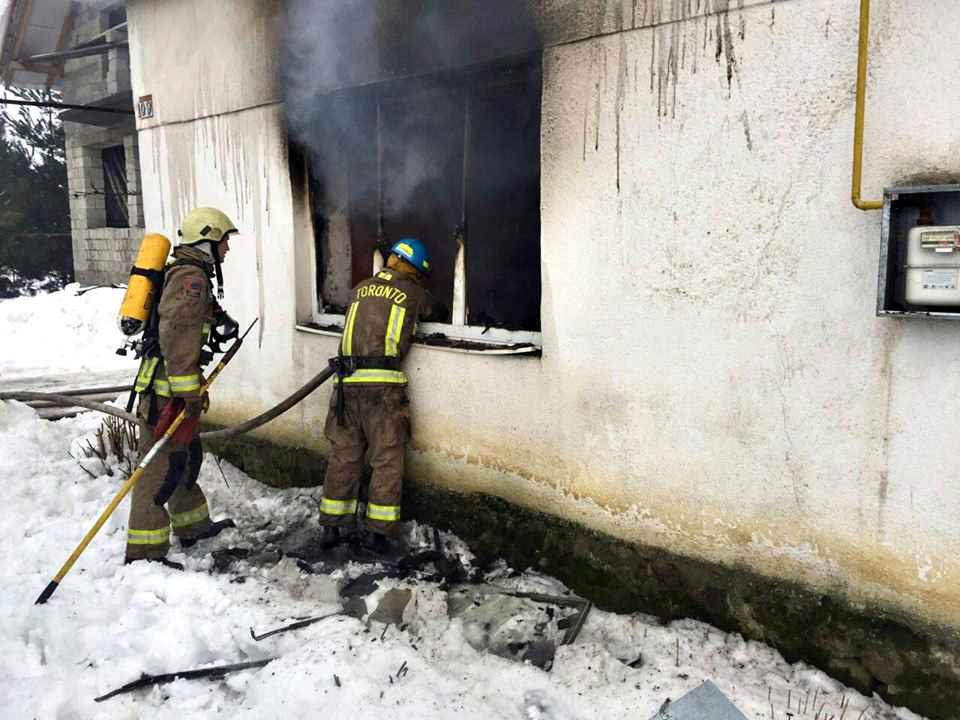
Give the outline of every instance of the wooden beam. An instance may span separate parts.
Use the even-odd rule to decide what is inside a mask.
[[[29,23],[29,19],[32,13],[33,5],[34,0],[25,0],[20,18],[18,27],[11,53],[11,63],[4,74],[3,83],[8,86],[13,76],[13,61],[19,60],[19,55],[26,29]]]
[[[36,73],[59,77],[63,75],[63,68],[55,63],[34,63],[15,60],[10,62],[9,69],[12,72],[19,71]]]
[[[73,0],[71,0],[67,5],[62,26],[54,52],[61,52],[65,47],[71,31],[75,12],[78,4]],[[52,63],[60,68],[59,74],[48,73],[45,85],[48,92],[51,88],[54,77],[63,75],[65,66],[65,60],[58,63]]]

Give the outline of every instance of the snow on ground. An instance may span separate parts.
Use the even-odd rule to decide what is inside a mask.
[[[254,555],[223,572],[214,572],[213,548],[260,546],[269,558],[272,538],[314,527],[319,490],[273,490],[224,463],[225,480],[209,454],[200,477],[216,517],[229,512],[240,526],[186,552],[175,545],[170,557],[187,565],[182,573],[149,562],[122,566],[128,500],[111,517],[46,606],[33,602],[122,483],[115,458],[107,459],[114,476],[97,460],[83,459],[80,446],[102,422],[92,413],[56,422],[41,421],[33,410],[16,403],[0,403],[0,481],[6,490],[0,508],[0,534],[8,548],[0,560],[0,701],[3,717],[69,720],[104,718],[273,718],[362,717],[367,719],[500,718],[516,720],[650,718],[668,698],[675,700],[709,678],[750,718],[785,718],[789,692],[795,718],[839,715],[842,701],[850,701],[845,717],[914,719],[918,716],[863,697],[804,664],[789,665],[771,648],[687,619],[664,626],[651,616],[591,612],[575,644],[559,647],[550,671],[474,649],[483,633],[504,633],[528,641],[534,619],[547,636],[556,637],[559,613],[526,601],[477,607],[451,620],[448,611],[448,592],[435,583],[412,579],[380,580],[378,590],[366,600],[369,609],[391,588],[410,588],[414,594],[399,626],[341,616],[258,642],[249,633],[340,609],[339,587],[368,568],[352,562],[328,574],[308,574],[291,558],[263,563]],[[138,678],[141,672],[156,673],[277,656],[265,668],[235,673],[221,680],[184,680],[95,703],[93,698]],[[565,594],[560,582],[539,575],[510,573],[502,564],[487,577],[495,588]],[[443,535],[445,550],[469,560],[469,552],[456,537]],[[411,524],[407,531],[415,544],[430,534]],[[504,618],[501,611],[512,606],[518,617]],[[506,621],[496,630],[483,623]],[[806,697],[806,713],[795,705]]]
[[[94,440],[103,417],[92,413],[54,422],[44,421],[22,404],[0,401],[0,536],[7,545],[0,563],[0,716],[69,720],[105,718],[275,718],[352,717],[393,719],[466,718],[533,720],[644,719],[709,678],[750,718],[835,716],[847,700],[846,718],[911,720],[918,716],[863,697],[804,664],[787,664],[774,650],[688,619],[665,626],[646,615],[614,615],[593,609],[575,643],[558,647],[549,671],[483,650],[563,637],[557,622],[572,610],[496,595],[474,602],[457,600],[462,590],[422,579],[380,579],[364,606],[371,611],[392,588],[413,591],[400,625],[338,615],[311,626],[257,642],[250,635],[301,618],[339,610],[347,584],[372,568],[353,561],[313,575],[276,551],[274,543],[315,528],[319,490],[270,490],[224,462],[224,478],[209,454],[200,477],[216,516],[232,515],[240,527],[186,551],[175,545],[170,557],[187,565],[182,573],[149,562],[123,566],[128,500],[112,515],[46,606],[33,602],[122,484],[116,457],[103,462],[85,457],[81,446]],[[73,285],[62,292],[0,302],[0,381],[61,375],[78,378],[105,371],[133,371],[133,361],[112,354],[120,338],[114,319],[123,290],[98,289],[79,295]],[[229,675],[221,680],[184,680],[95,703],[94,698],[141,676],[277,656],[263,668]],[[512,573],[501,562],[486,575],[485,592],[519,590],[562,595],[568,592],[557,580],[528,573]],[[218,571],[210,551],[232,547],[252,548],[251,556]],[[469,551],[456,537],[443,534],[445,552],[470,561]],[[406,530],[413,546],[430,539],[429,529],[410,525]]]
[[[44,375],[69,375],[81,380],[92,373],[97,376],[119,371],[132,376],[136,370],[136,364],[131,355],[124,357],[114,354],[123,337],[116,325],[116,318],[125,290],[113,288],[97,288],[81,291],[79,284],[71,284],[62,290],[40,295],[7,299],[0,302],[0,382],[33,378]]]

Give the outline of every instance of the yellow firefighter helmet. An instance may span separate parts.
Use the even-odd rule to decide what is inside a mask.
[[[219,243],[227,234],[239,232],[229,217],[220,210],[210,207],[200,207],[192,210],[184,217],[178,232],[180,245],[193,245],[203,242]]]

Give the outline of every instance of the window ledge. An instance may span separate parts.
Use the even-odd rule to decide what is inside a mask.
[[[540,357],[542,350],[540,333],[527,331],[512,331],[495,328],[485,328],[466,326],[457,326],[435,323],[422,323],[412,344],[426,349],[465,354],[488,355],[500,355]],[[296,330],[306,333],[339,338],[342,332],[343,316],[337,315],[318,314],[311,324],[296,324]]]

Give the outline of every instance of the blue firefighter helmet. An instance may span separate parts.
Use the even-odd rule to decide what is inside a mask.
[[[429,276],[432,270],[429,260],[429,254],[425,244],[420,240],[416,238],[404,238],[395,243],[391,248],[391,252],[409,263],[424,275]]]

